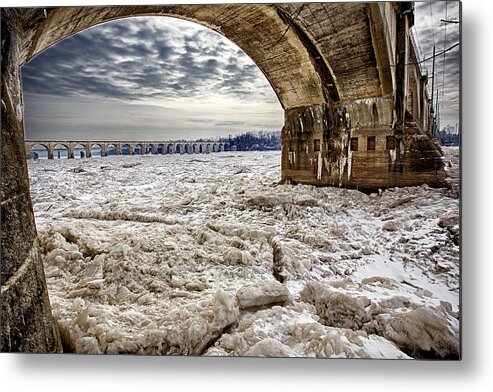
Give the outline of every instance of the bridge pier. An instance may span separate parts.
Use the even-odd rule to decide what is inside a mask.
[[[2,98],[1,113],[1,165],[2,169],[1,184],[2,203],[1,208],[2,229],[1,234],[1,327],[0,350],[3,352],[23,352],[50,353],[62,351],[60,335],[52,314],[41,257],[30,194],[23,125],[24,121],[22,109],[23,105],[20,74],[22,43],[14,20],[3,17],[6,10],[2,8],[1,34],[2,38],[1,51],[1,94]]]
[[[67,146],[67,155],[68,159],[74,159],[74,145],[73,143],[69,143]]]
[[[441,152],[430,136],[423,134],[418,124],[411,121],[406,123],[404,127],[398,127],[393,118],[393,98],[389,97],[360,100],[356,100],[346,105],[315,105],[287,110],[285,114],[285,124],[282,130],[282,148],[281,173],[283,182],[325,186],[330,185],[372,191],[389,187],[412,186],[426,183],[432,186],[444,186],[446,176],[441,159]]]

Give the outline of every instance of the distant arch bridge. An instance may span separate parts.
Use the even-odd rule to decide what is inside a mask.
[[[110,155],[118,155],[171,154],[189,154],[212,153],[226,151],[230,149],[230,144],[226,142],[206,141],[90,141],[92,140],[80,141],[53,140],[45,141],[29,140],[25,142],[27,158],[33,158],[33,148],[37,146],[44,147],[47,151],[48,155],[48,159],[53,159],[56,149],[66,149],[68,158],[75,158],[77,149],[85,154],[79,156],[91,157],[93,148],[99,148],[101,152],[102,157]],[[114,151],[114,154],[109,154],[110,151]]]

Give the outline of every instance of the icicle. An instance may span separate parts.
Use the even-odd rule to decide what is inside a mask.
[[[321,152],[318,152],[318,156],[317,163],[318,164],[317,171],[317,179],[320,180],[321,180],[322,174],[322,159]]]
[[[350,180],[351,174],[352,163],[352,159],[353,151],[349,151],[348,153],[347,168],[347,179]]]

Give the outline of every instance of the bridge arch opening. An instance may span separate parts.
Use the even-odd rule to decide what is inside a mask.
[[[88,157],[87,154],[87,149],[85,145],[79,144],[75,144],[73,148],[74,149],[73,154],[74,159],[80,159]]]
[[[69,155],[68,156],[69,151],[68,146],[60,143],[61,144],[56,144],[53,149],[53,158],[56,159],[68,159]]]
[[[156,146],[154,144],[150,143],[148,145],[147,143],[145,150],[145,154],[154,154],[156,150]]]
[[[114,156],[118,155],[118,153],[117,146],[114,144],[108,144],[106,147],[106,152],[107,156]]]
[[[99,144],[92,144],[91,147],[91,156],[94,157],[102,157],[103,149],[102,151],[102,146]]]
[[[130,145],[125,143],[121,145],[121,155],[131,155],[131,149]]]
[[[127,9],[120,14],[111,16],[107,15],[102,18],[97,17],[91,21],[82,17],[86,8],[82,9],[81,15],[76,17],[77,21],[77,27],[60,35],[50,36],[45,36],[43,32],[43,47],[36,48],[30,53],[28,58],[29,62],[23,66],[23,76],[29,77],[26,67],[31,69],[36,67],[36,63],[39,57],[49,53],[53,46],[63,45],[65,41],[69,41],[87,32],[96,31],[99,27],[106,28],[110,25],[126,21],[146,19],[156,19],[170,21],[178,21],[196,26],[200,25],[206,31],[216,35],[221,35],[223,39],[236,47],[239,54],[240,50],[244,55],[248,56],[254,67],[259,70],[267,85],[271,91],[278,107],[278,117],[279,121],[275,128],[279,131],[282,126],[282,122],[280,114],[284,106],[289,106],[283,102],[291,98],[285,97],[283,100],[279,98],[279,94],[288,89],[283,86],[282,79],[277,71],[273,75],[265,70],[270,67],[262,58],[264,55],[259,54],[259,42],[252,46],[251,41],[244,33],[240,34],[231,29],[224,31],[217,25],[216,19],[222,19],[223,14],[219,11],[221,7],[208,16],[203,15],[199,17],[192,16],[187,13],[173,7],[169,7],[169,12],[160,12],[155,14],[151,12],[140,13],[138,9]],[[197,61],[192,67],[198,68],[199,65],[208,71],[210,67],[214,67],[218,60],[211,57],[209,52],[209,57],[204,57],[200,64]],[[230,74],[238,73],[237,64],[231,63],[231,56],[226,73]],[[299,74],[295,75],[290,73],[288,85],[299,84]],[[272,10],[268,8],[262,12],[267,20],[274,18]],[[129,61],[122,59],[116,61],[123,71],[128,65]],[[161,64],[166,56],[166,48],[159,48],[163,50],[157,54],[162,57]],[[193,47],[190,53],[194,53],[204,49],[199,45]],[[309,72],[312,78],[318,78],[311,65]],[[291,39],[295,39],[290,32],[286,35]],[[279,32],[284,32],[283,26],[279,26]],[[301,88],[297,95],[305,94]],[[81,39],[76,44],[85,42]],[[180,149],[185,152],[185,145]],[[273,88],[278,84],[280,84],[279,88]],[[205,77],[203,72],[199,77]],[[174,84],[177,85],[183,82],[181,81]],[[186,90],[186,86],[179,88]],[[186,59],[188,62],[192,56]],[[186,151],[191,149],[187,146]],[[230,86],[229,90],[234,90]]]
[[[49,150],[48,146],[47,146],[43,144],[36,144],[31,147],[31,148],[28,155],[28,158],[35,160],[40,159],[48,159]]]

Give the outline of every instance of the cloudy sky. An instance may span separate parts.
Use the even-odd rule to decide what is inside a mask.
[[[119,20],[91,28],[62,41],[37,56],[22,68],[25,108],[26,138],[130,138],[136,135],[150,139],[162,137],[192,139],[202,137],[223,136],[249,130],[280,130],[283,124],[283,111],[273,90],[259,69],[247,55],[229,40],[209,29],[187,21],[164,17],[144,17]]]
[[[31,139],[111,139],[146,138],[193,139],[203,137],[224,136],[250,130],[280,130],[283,124],[283,112],[275,94],[258,67],[238,47],[222,36],[197,24],[167,17],[145,17],[119,20],[94,27],[64,40],[40,54],[22,68],[25,109],[26,138]],[[458,25],[449,24],[445,41],[445,25],[440,23],[440,19],[458,19],[458,2],[435,2],[431,3],[416,3],[416,34],[423,56],[430,57],[434,43],[438,52],[458,42]],[[458,48],[446,53],[444,68],[443,55],[436,63],[436,85],[440,90],[442,125],[458,123],[459,93]],[[431,60],[426,64],[431,74]]]
[[[437,53],[442,52],[460,41],[459,24],[444,23],[440,20],[459,20],[459,1],[435,1],[433,2],[415,2],[415,26],[413,30],[424,59],[432,57],[434,45]],[[440,56],[435,58],[435,98],[437,89],[439,90],[440,118],[440,128],[449,124],[455,127],[459,122],[460,93],[459,89],[460,75],[460,45]],[[432,59],[423,63],[431,76],[432,70]],[[430,94],[431,93],[431,77],[429,81]]]

